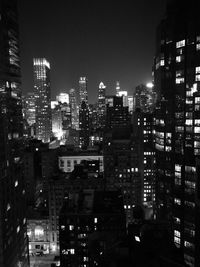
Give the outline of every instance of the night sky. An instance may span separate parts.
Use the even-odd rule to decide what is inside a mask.
[[[20,29],[22,72],[22,85],[23,93],[33,90],[32,57],[45,57],[50,61],[51,67],[51,82],[52,100],[60,91],[67,92],[71,88],[78,88],[78,81],[80,76],[87,76],[88,82],[89,102],[92,103],[97,100],[97,91],[99,82],[103,81],[107,87],[107,94],[114,94],[115,81],[119,80],[121,85],[121,89],[128,90],[131,95],[134,89],[139,83],[145,83],[151,80],[151,72],[155,50],[155,38],[156,28],[161,19],[164,17],[166,0],[131,0],[117,1],[109,0],[105,1],[95,0],[19,0]]]

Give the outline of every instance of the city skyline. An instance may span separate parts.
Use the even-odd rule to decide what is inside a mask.
[[[132,8],[129,2],[122,6],[112,1],[105,5],[104,1],[100,3],[92,4],[89,0],[77,5],[69,0],[67,4],[60,0],[60,5],[56,5],[45,1],[40,2],[36,1],[27,3],[22,0],[19,0],[21,45],[22,71],[22,86],[23,92],[32,91],[33,83],[33,79],[31,69],[31,62],[33,57],[45,57],[51,62],[51,72],[52,98],[63,91],[69,91],[70,88],[78,89],[78,82],[80,77],[86,76],[88,80],[88,87],[89,103],[97,102],[98,85],[101,81],[105,83],[109,94],[114,94],[116,81],[120,81],[121,89],[126,90],[132,95],[134,89],[141,81],[145,83],[151,81],[151,72],[155,50],[155,30],[158,23],[164,14],[165,6],[165,1],[154,1],[154,3],[145,3],[145,1],[135,2]],[[59,13],[59,19],[55,20],[54,15]],[[37,20],[34,18],[37,13]]]

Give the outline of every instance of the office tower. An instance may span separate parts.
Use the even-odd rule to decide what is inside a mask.
[[[138,85],[135,90],[134,95],[134,104],[135,104],[134,109],[135,111],[138,107],[141,111],[146,112],[153,112],[153,111],[155,108],[157,97],[157,95],[155,91],[154,92],[154,87],[152,83],[147,83],[146,85],[142,84]]]
[[[120,86],[120,82],[118,81],[116,81],[116,96],[119,96]]]
[[[17,1],[3,0],[0,3],[0,59],[0,146],[0,266],[5,267],[15,267],[20,266],[25,267],[29,267],[28,250],[28,243],[26,232],[26,221],[25,190],[23,172],[23,123],[22,112],[21,89],[20,59],[19,56],[19,37],[18,26]]]
[[[44,58],[34,58],[33,60],[34,78],[34,91],[36,99],[35,104],[36,102],[36,138],[43,141],[45,143],[50,142],[50,140],[52,133],[52,127],[51,110],[51,106],[50,77],[50,65],[48,61]]]
[[[131,113],[132,115],[133,111],[133,96],[128,96],[128,107],[129,113]]]
[[[87,147],[89,144],[89,112],[88,105],[83,101],[80,107],[79,114],[79,120],[80,138],[80,147],[83,148],[87,148]]]
[[[62,139],[64,135],[63,125],[62,114],[61,108],[61,104],[60,104],[56,101],[51,101],[51,106],[52,122],[52,132],[54,136],[54,137],[58,138],[58,140]]]
[[[60,242],[60,252],[61,266],[86,266],[84,267],[93,266],[106,266],[106,264],[102,264],[105,254],[118,244],[124,236],[126,230],[125,223],[125,218],[123,210],[123,200],[121,194],[116,191],[103,191],[85,190],[81,192],[69,195],[61,211],[59,220]]]
[[[142,134],[139,134],[139,132],[133,131],[130,123],[125,126],[119,126],[113,129],[107,131],[104,135],[104,149],[103,153],[104,157],[104,172],[106,183],[107,190],[111,190],[116,189],[121,190],[123,196],[123,200],[126,216],[126,220],[127,224],[133,221],[132,211],[135,205],[142,205],[142,164],[143,156],[141,152],[140,154],[142,141]]]
[[[71,112],[70,105],[66,103],[62,103],[64,104],[60,104],[62,116],[62,119],[63,131],[65,131],[65,134],[71,127],[71,121],[72,117],[71,116]]]
[[[190,266],[199,266],[200,259],[199,224],[200,215],[199,208],[199,184],[198,161],[200,148],[199,135],[200,131],[199,122],[200,115],[199,111],[200,71],[200,18],[198,12],[200,6],[200,2],[192,0],[189,3],[180,1],[169,2],[165,19],[160,23],[157,33],[157,47],[154,68],[154,83],[158,94],[159,104],[156,110],[155,120],[156,154],[157,173],[156,182],[156,215],[158,219],[166,220],[170,222],[173,233],[174,242],[177,247],[182,249],[186,263]]]
[[[123,98],[123,105],[124,107],[128,106],[128,92],[126,91],[119,91],[118,93],[118,97],[119,96]]]
[[[96,129],[99,128],[98,112],[98,104],[96,103],[94,104],[89,104],[89,121],[90,121],[89,125],[90,131],[90,135],[92,135],[95,131],[96,133]]]
[[[71,112],[71,118],[72,124],[72,128],[77,130],[79,129],[79,125],[78,110],[78,105],[76,96],[76,92],[75,89],[71,88],[69,92],[69,101]]]
[[[88,104],[88,99],[87,84],[87,78],[85,77],[80,77],[79,82],[79,108],[84,100],[85,104],[86,103],[87,106]]]
[[[98,126],[100,127],[104,127],[105,125],[105,118],[106,108],[105,97],[106,91],[106,87],[103,83],[102,81],[99,85],[98,96]]]
[[[60,94],[56,96],[56,100],[61,103],[63,103],[61,104],[65,103],[69,104],[69,94],[67,93],[60,93]]]
[[[142,203],[143,207],[151,208],[152,211],[155,200],[155,155],[153,137],[153,130],[154,122],[152,113],[144,113],[138,109],[133,112],[133,131],[135,134],[135,138],[141,141],[138,147],[138,157],[140,160],[140,167],[139,171],[141,176],[142,186]]]
[[[35,97],[34,93],[30,92],[24,97],[24,108],[25,118],[30,126],[34,124],[35,124],[35,111],[36,113],[35,104]]]
[[[128,107],[124,107],[123,104],[123,98],[121,97],[114,96],[111,98],[107,99],[107,102],[108,100],[110,104],[107,104],[106,115],[106,126],[108,129],[113,128],[120,126],[125,126],[130,122],[130,118],[128,110]]]

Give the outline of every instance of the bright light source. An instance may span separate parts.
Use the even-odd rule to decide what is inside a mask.
[[[140,238],[137,236],[135,236],[135,241],[140,242]]]
[[[153,86],[153,83],[150,82],[146,84],[146,87],[149,88],[153,88],[154,84]]]

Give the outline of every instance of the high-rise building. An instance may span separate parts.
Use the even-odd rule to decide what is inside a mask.
[[[76,92],[75,89],[71,88],[69,92],[69,101],[71,112],[71,118],[72,128],[78,130],[79,126],[78,109],[78,105],[76,96]]]
[[[23,172],[23,125],[22,110],[21,87],[20,61],[19,54],[19,37],[18,26],[17,1],[13,0],[2,0],[0,3],[0,85],[0,169],[0,266],[5,267],[15,267],[20,266],[25,267],[29,267],[28,250],[28,243],[26,231],[26,209],[25,186]]]
[[[34,90],[36,101],[35,100],[36,108],[36,135],[37,139],[41,140],[45,143],[50,142],[50,140],[52,133],[52,129],[51,108],[51,102],[50,81],[50,65],[48,61],[44,58],[34,58],[33,60],[34,78]]]
[[[80,77],[79,82],[79,105],[80,107],[83,101],[86,103],[87,106],[88,102],[88,98],[87,85],[87,78],[85,77]]]
[[[128,103],[129,113],[131,113],[132,115],[133,111],[133,96],[128,96]]]
[[[157,170],[156,185],[156,215],[158,219],[167,220],[171,225],[175,245],[182,250],[184,254],[185,262],[190,266],[199,266],[200,258],[199,249],[200,251],[200,232],[199,223],[200,219],[199,204],[199,183],[198,160],[200,153],[200,112],[200,106],[199,104],[200,94],[200,19],[199,14],[200,2],[193,0],[189,2],[178,1],[168,3],[165,19],[160,23],[157,33],[157,47],[154,68],[154,82],[156,90],[158,94],[159,102],[155,115],[156,159]]]
[[[96,132],[96,130],[99,126],[98,113],[98,104],[96,103],[94,104],[89,104],[89,119],[90,123],[89,121],[90,136],[93,135],[94,132]]]
[[[98,96],[98,125],[99,127],[103,127],[105,126],[105,122],[106,106],[105,99],[106,91],[106,87],[103,83],[102,81],[99,85]]]
[[[25,118],[30,126],[34,124],[35,124],[35,111],[36,113],[35,104],[35,97],[34,93],[30,92],[28,93],[27,94],[27,95],[24,100],[25,117]]]
[[[130,118],[128,110],[128,107],[124,107],[123,104],[123,97],[116,96],[112,96],[114,97],[107,98],[107,102],[108,102],[106,110],[106,127],[110,129],[110,128],[114,128],[120,126],[125,126],[130,122]]]
[[[135,90],[134,97],[134,109],[135,111],[138,107],[142,112],[153,112],[153,111],[155,108],[157,97],[157,95],[155,91],[154,92],[154,87],[152,83],[147,83],[146,85],[142,84],[137,86]]]
[[[140,159],[139,170],[141,176],[142,188],[142,206],[152,209],[155,202],[155,155],[153,137],[153,113],[144,113],[138,109],[133,112],[133,131],[135,134],[135,139],[141,140],[139,143],[137,152],[138,154],[138,158]]]
[[[142,172],[141,170],[143,157],[141,145],[143,140],[142,139],[142,135],[137,132],[132,130],[131,125],[127,123],[126,127],[124,125],[108,130],[104,135],[104,173],[106,181],[106,186],[108,190],[118,189],[122,191],[123,198],[124,208],[126,215],[126,219],[127,223],[132,222],[133,217],[132,212],[135,205],[142,205]]]
[[[118,81],[116,81],[116,96],[119,96],[120,86],[120,82]]]
[[[80,138],[80,147],[85,148],[89,145],[89,109],[87,104],[83,101],[80,108],[79,113],[79,120]]]
[[[118,97],[119,96],[123,98],[123,105],[124,107],[128,106],[128,92],[126,91],[119,91],[118,93]]]
[[[63,135],[64,135],[63,126],[62,113],[61,108],[61,104],[60,104],[56,101],[51,101],[51,106],[52,122],[52,132],[55,137],[59,139],[58,140],[62,139]]]

